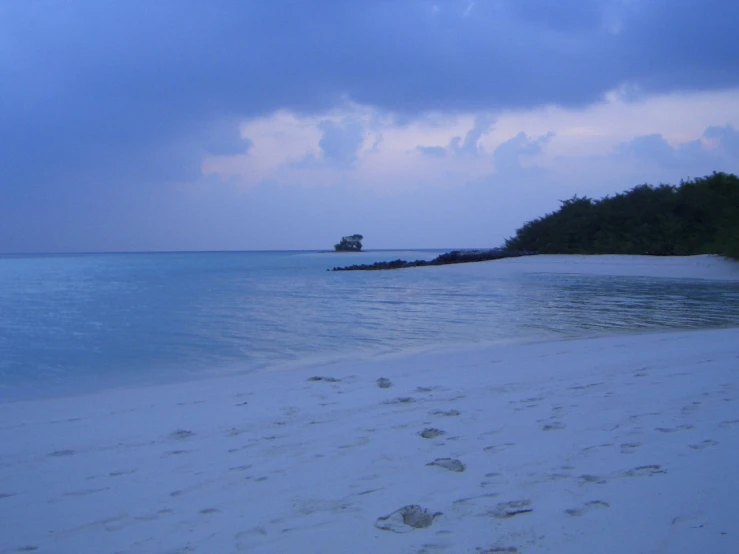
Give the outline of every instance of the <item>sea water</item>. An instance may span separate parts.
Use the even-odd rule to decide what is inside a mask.
[[[333,266],[396,259],[432,259],[439,251],[384,252],[361,253],[271,252],[163,253],[0,256],[0,401],[89,392],[109,387],[136,386],[287,367],[293,364],[495,342],[583,337],[609,333],[651,330],[710,328],[739,325],[739,282],[530,273],[449,271],[450,267],[371,272],[327,272]]]

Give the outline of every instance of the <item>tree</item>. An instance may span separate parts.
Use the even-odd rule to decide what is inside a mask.
[[[335,251],[350,252],[357,252],[361,251],[362,247],[362,241],[364,237],[358,233],[353,235],[343,237],[339,243],[334,245]]]
[[[739,260],[739,179],[736,175],[714,172],[711,176],[683,182],[678,186],[664,185],[639,185],[628,191],[598,200],[576,197],[561,202],[559,210],[527,223],[516,231],[515,236],[506,240],[505,246],[508,251],[531,251],[555,254],[622,254],[687,255],[715,253]]]

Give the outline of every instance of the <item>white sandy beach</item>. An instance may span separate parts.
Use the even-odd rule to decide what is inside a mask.
[[[739,329],[620,336],[522,345],[485,346],[472,350],[350,362],[82,396],[0,405],[0,553],[360,553],[687,553],[735,554],[739,547]],[[733,279],[738,265],[711,257],[675,260],[631,264],[635,274]],[[629,262],[613,262],[620,270],[587,269],[599,265],[595,256],[579,264],[565,260],[574,271],[625,274]],[[493,264],[471,264],[434,270],[492,271]],[[532,264],[531,271],[549,271],[523,258],[508,264]],[[417,505],[429,516],[409,507],[405,523],[397,509]],[[378,387],[378,378],[389,379],[391,387]]]

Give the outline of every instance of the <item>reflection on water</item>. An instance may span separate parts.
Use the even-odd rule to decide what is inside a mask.
[[[429,268],[384,272],[330,273],[324,269],[356,260],[350,255],[287,253],[160,254],[11,257],[0,258],[0,396],[37,395],[41,390],[74,391],[106,386],[171,380],[227,371],[249,371],[272,364],[329,356],[350,356],[458,344],[580,336],[649,330],[739,326],[739,282],[544,274],[509,274],[495,276],[494,272],[447,271]],[[401,256],[381,253],[363,255],[362,263]],[[434,257],[435,251],[402,255],[406,258]]]

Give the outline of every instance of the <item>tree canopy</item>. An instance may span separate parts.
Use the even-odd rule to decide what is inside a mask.
[[[358,233],[353,235],[343,237],[339,243],[334,245],[335,251],[361,251],[362,247],[362,241],[364,237]]]
[[[597,200],[577,196],[561,202],[559,210],[529,222],[516,231],[515,236],[506,240],[505,249],[512,251],[533,251],[544,254],[619,254],[690,255],[712,253],[739,259],[739,179],[736,175],[716,172],[709,176],[681,182],[678,186],[664,184],[656,186],[646,184],[637,186],[628,191]]]

